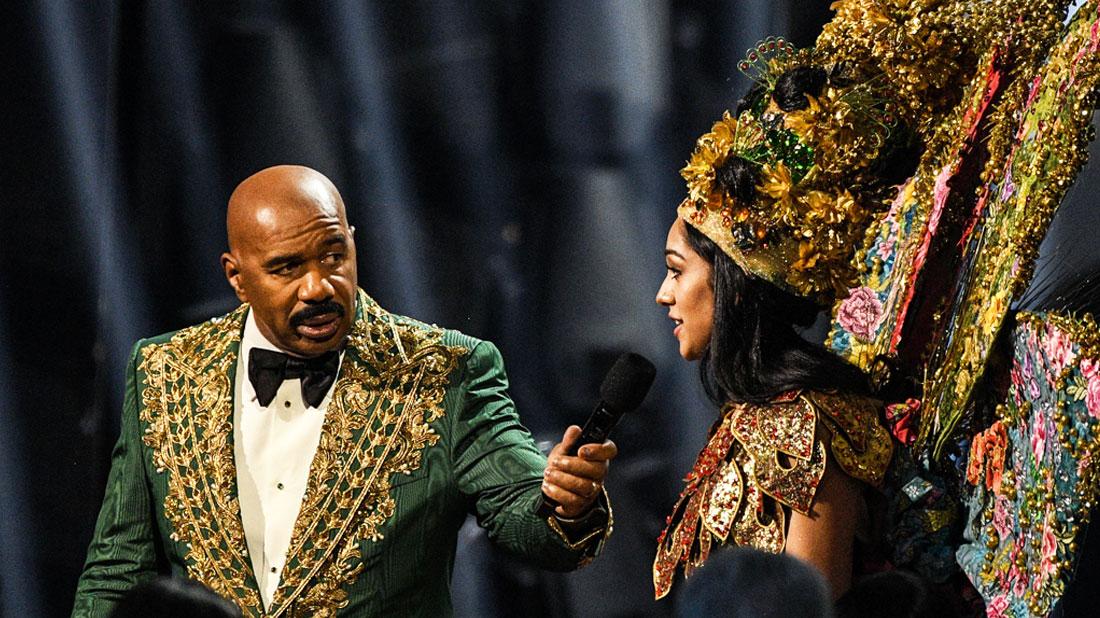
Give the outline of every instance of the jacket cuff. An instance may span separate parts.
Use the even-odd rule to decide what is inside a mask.
[[[566,518],[554,513],[546,518],[548,525],[571,550],[583,552],[582,567],[598,555],[607,539],[611,536],[613,529],[613,515],[609,495],[604,487],[594,506],[581,516],[574,518]]]

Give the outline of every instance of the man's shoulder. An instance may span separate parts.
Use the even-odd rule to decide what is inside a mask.
[[[466,334],[457,330],[444,328],[443,331],[443,342],[447,345],[460,347],[464,349],[469,353],[482,344],[492,345],[491,342]]]
[[[455,329],[449,328],[432,323],[428,323],[411,317],[387,312],[388,316],[392,317],[394,323],[415,333],[426,341],[434,341],[450,348],[462,348],[467,354],[486,341],[467,334]]]
[[[235,339],[243,327],[246,304],[228,313],[208,319],[200,323],[138,340],[134,345],[133,351],[134,355],[139,357],[154,349],[162,349],[177,347],[188,349],[207,348],[215,341]]]

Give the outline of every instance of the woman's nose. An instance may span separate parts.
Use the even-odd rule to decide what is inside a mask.
[[[656,304],[663,306],[670,306],[673,302],[672,296],[670,291],[666,289],[666,285],[662,284],[657,293],[655,300]]]

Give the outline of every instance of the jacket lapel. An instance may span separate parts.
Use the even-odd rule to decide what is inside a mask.
[[[420,467],[423,448],[439,440],[428,424],[443,416],[442,400],[446,381],[463,349],[441,345],[442,330],[417,323],[399,322],[360,290],[357,305],[357,316],[324,422],[320,443],[311,465],[307,487],[291,539],[288,559],[270,609],[271,616],[290,615],[331,616],[348,601],[346,589],[362,570],[360,542],[381,540],[381,527],[393,514],[396,506],[390,494],[390,475],[399,472],[409,473]]]
[[[263,608],[247,551],[239,505],[233,449],[233,408],[234,382],[246,304],[230,314],[178,332],[168,342],[144,347],[142,368],[146,376],[141,419],[148,427],[143,440],[152,450],[157,472],[167,473],[167,490],[164,505],[165,515],[174,530],[172,536],[187,559],[189,575],[240,606],[249,615],[263,615]]]

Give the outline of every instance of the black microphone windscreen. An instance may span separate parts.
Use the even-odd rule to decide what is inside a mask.
[[[616,361],[605,377],[600,388],[600,398],[610,408],[621,413],[632,411],[641,404],[653,382],[656,371],[655,366],[646,358],[637,354],[628,352],[621,355]]]

